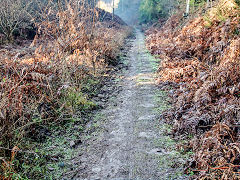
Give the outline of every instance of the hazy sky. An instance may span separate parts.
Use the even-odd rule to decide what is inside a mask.
[[[139,7],[141,0],[125,0],[123,4],[119,4],[120,0],[114,0],[115,12],[115,13],[123,19],[127,24],[132,25],[137,24],[138,22],[138,17],[139,17],[138,13]],[[113,7],[113,0],[99,0],[98,4],[98,8],[99,7],[107,11],[112,13]],[[122,8],[118,8],[119,5]],[[121,2],[123,2],[122,0]]]
[[[109,12],[112,12],[113,8],[113,0],[100,0],[98,3],[98,7],[99,7]],[[117,8],[120,0],[114,0],[115,8]]]

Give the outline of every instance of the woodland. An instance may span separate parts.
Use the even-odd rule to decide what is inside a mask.
[[[95,0],[68,0],[64,1],[48,0],[0,0],[0,179],[6,180],[17,179],[44,179],[48,169],[43,165],[47,161],[53,161],[60,157],[52,154],[48,155],[39,153],[38,145],[55,131],[64,131],[64,127],[80,124],[84,127],[91,113],[101,108],[94,99],[111,75],[113,69],[118,66],[121,52],[125,44],[125,39],[134,37],[133,28],[124,22],[132,12],[137,17],[131,23],[142,30],[146,35],[145,44],[151,54],[160,59],[156,82],[157,86],[167,92],[170,99],[171,108],[161,114],[159,121],[163,121],[172,127],[171,137],[180,142],[176,148],[183,154],[191,152],[191,157],[185,165],[184,173],[191,179],[240,179],[240,141],[239,137],[240,79],[240,0],[150,0],[134,1],[120,0],[121,8],[115,10],[120,17],[97,7]]]

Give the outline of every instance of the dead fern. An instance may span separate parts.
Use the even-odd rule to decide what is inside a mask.
[[[161,83],[171,82],[175,90],[172,90],[170,94],[174,107],[163,114],[165,120],[173,125],[173,134],[176,136],[184,134],[187,135],[192,135],[196,138],[188,144],[186,148],[192,148],[195,154],[187,170],[194,171],[196,175],[192,178],[207,179],[239,179],[239,120],[240,116],[239,111],[240,76],[239,55],[240,50],[239,41],[239,6],[232,0],[219,0],[214,7],[204,14],[190,20],[184,25],[182,16],[177,14],[173,16],[159,29],[151,28],[147,33],[147,37],[146,41],[148,49],[154,54],[159,56],[162,60],[160,64],[158,82]]]
[[[39,4],[40,11],[35,22],[37,29],[37,34],[35,38],[32,42],[26,41],[24,46],[12,45],[6,45],[1,47],[0,52],[0,138],[1,146],[8,147],[13,147],[25,136],[30,134],[37,137],[35,127],[38,123],[47,124],[62,120],[64,113],[64,117],[71,117],[75,111],[79,110],[78,114],[82,113],[77,106],[84,106],[80,103],[87,103],[90,98],[81,92],[84,81],[88,78],[102,75],[108,65],[117,63],[117,56],[126,38],[131,30],[117,18],[115,22],[102,19],[103,11],[91,6],[84,0],[70,0],[60,5],[53,1],[49,1],[45,4]],[[68,104],[65,100],[70,91],[78,95],[76,97],[80,102],[73,104]],[[11,170],[12,166],[8,166],[8,162],[4,162],[4,164],[0,169],[5,172]],[[9,152],[0,148],[0,157],[9,157]],[[86,104],[91,108],[93,103]]]

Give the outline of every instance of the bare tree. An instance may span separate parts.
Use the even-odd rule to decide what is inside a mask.
[[[23,0],[0,0],[0,32],[3,33],[8,41],[12,41],[13,39],[13,33],[21,28],[25,28],[29,23],[31,19],[27,12],[27,10],[29,6],[31,3],[31,1]]]
[[[115,11],[114,13],[115,9],[115,6],[114,8],[115,4],[114,0],[112,0],[113,4],[113,9],[112,16],[112,20],[114,19],[114,15]]]

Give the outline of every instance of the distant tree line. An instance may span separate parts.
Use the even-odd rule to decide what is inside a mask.
[[[160,18],[166,18],[170,15],[169,14],[177,2],[177,0],[143,0],[141,1],[140,10],[140,23],[152,23]]]
[[[140,23],[152,23],[160,19],[167,19],[170,14],[174,8],[180,6],[178,5],[185,6],[186,6],[186,9],[184,15],[187,16],[192,12],[194,11],[195,7],[199,7],[200,6],[208,8],[213,6],[213,2],[218,0],[141,0],[140,11]],[[240,0],[235,0],[236,3],[240,5]]]

